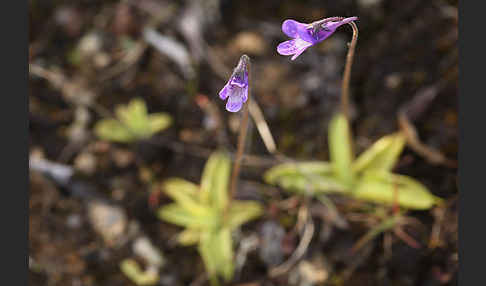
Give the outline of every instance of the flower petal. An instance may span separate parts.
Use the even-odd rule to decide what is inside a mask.
[[[295,53],[291,58],[292,62],[294,60],[307,49],[308,46],[307,46],[303,48],[302,48]]]
[[[297,38],[298,36],[298,30],[303,29],[305,29],[306,24],[301,23],[291,19],[286,19],[282,24],[282,31],[288,36],[292,38]]]
[[[277,52],[282,55],[292,55],[297,53],[301,53],[307,48],[312,45],[312,44],[301,39],[292,39],[294,40],[290,40],[280,43],[277,48]]]
[[[230,80],[230,84],[234,86],[235,85],[239,87],[244,87],[248,85],[248,75],[247,71],[243,71],[240,73],[236,73],[232,76]]]
[[[317,39],[313,37],[311,33],[312,29],[311,27],[305,27],[297,30],[299,38],[305,41],[313,44],[319,41]]]
[[[227,83],[219,93],[219,97],[223,100],[225,100],[229,95],[230,92],[231,94],[231,87],[229,83]]]
[[[230,112],[236,112],[240,110],[243,104],[243,101],[241,96],[237,94],[231,94],[228,99],[226,106],[226,109]]]
[[[241,94],[241,96],[243,103],[247,101],[248,97],[248,85],[247,85],[242,89]]]

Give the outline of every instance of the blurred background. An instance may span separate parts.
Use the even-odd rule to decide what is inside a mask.
[[[338,108],[344,62],[352,31],[347,25],[341,27],[327,40],[308,49],[294,61],[276,53],[277,44],[289,38],[281,31],[282,21],[292,19],[306,23],[333,16],[358,16],[359,37],[351,75],[351,112],[357,152],[361,152],[377,139],[398,129],[397,114],[405,106],[414,106],[410,117],[423,143],[453,160],[457,158],[458,0],[349,0],[333,1],[299,0],[231,1],[227,0],[185,1],[144,0],[108,1],[87,0],[57,1],[30,0],[29,14],[30,206],[29,229],[29,285],[136,285],[120,271],[119,263],[127,258],[134,258],[144,267],[149,256],[156,260],[160,278],[156,285],[207,285],[202,262],[195,248],[178,246],[173,238],[181,228],[160,221],[154,213],[171,199],[150,187],[156,182],[175,176],[197,183],[209,154],[220,147],[235,152],[240,116],[226,112],[218,94],[243,52],[251,57],[251,94],[260,107],[281,152],[297,160],[328,160],[327,127],[330,118]],[[458,264],[457,243],[457,177],[455,168],[434,162],[407,147],[394,171],[414,177],[447,202],[444,207],[409,214],[420,225],[406,230],[420,245],[409,244],[391,235],[381,234],[352,256],[348,251],[369,229],[372,218],[355,219],[345,209],[354,202],[336,198],[345,223],[334,226],[320,212],[321,203],[314,204],[316,231],[304,258],[285,274],[277,278],[268,277],[268,269],[285,261],[297,247],[299,236],[293,229],[297,215],[292,196],[264,183],[260,174],[275,163],[253,124],[250,128],[246,152],[254,156],[242,168],[238,197],[263,201],[266,206],[265,215],[242,228],[237,234],[235,250],[241,263],[231,284],[243,286],[274,285],[456,285]],[[95,131],[96,122],[113,116],[117,105],[129,103],[134,97],[145,101],[149,113],[165,113],[171,117],[171,125],[149,138],[131,144],[103,140]]]

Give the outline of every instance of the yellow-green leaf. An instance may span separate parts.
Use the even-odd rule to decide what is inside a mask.
[[[203,171],[201,182],[201,201],[206,202],[210,202],[210,204],[220,210],[224,209],[228,202],[228,186],[231,167],[231,162],[227,154],[223,152],[214,152],[209,158]]]
[[[213,241],[215,236],[212,231],[202,232],[198,248],[200,254],[202,258],[207,272],[211,282],[213,285],[217,283],[217,272],[218,260],[217,262],[218,257],[214,252]]]
[[[351,134],[349,123],[344,114],[340,112],[335,115],[331,120],[329,127],[329,146],[330,158],[334,173],[340,181],[348,186],[352,185],[354,179],[354,175],[352,171],[352,164],[353,160]]]
[[[213,285],[217,284],[217,276],[220,275],[228,282],[233,276],[234,267],[233,258],[233,247],[232,243],[231,232],[229,228],[225,227],[214,231],[202,233],[199,247],[199,251],[205,264],[208,274]]]
[[[118,119],[105,119],[100,121],[95,127],[96,134],[101,138],[107,140],[126,143],[139,139],[144,139],[149,137],[155,133],[168,127],[172,121],[171,117],[165,113],[161,113],[147,114],[147,108],[144,101],[140,97],[132,100],[126,105],[119,105],[115,107],[115,112]]]
[[[236,228],[243,224],[260,216],[263,212],[263,208],[261,204],[257,202],[249,201],[233,201],[229,207],[228,220],[227,224],[231,230],[232,229]]]
[[[115,112],[119,120],[132,132],[137,135],[137,137],[143,138],[151,135],[150,130],[151,132],[148,118],[147,109],[144,101],[139,98],[135,98],[128,103],[128,105],[120,105],[115,108]]]
[[[397,201],[400,206],[404,208],[422,210],[428,209],[441,201],[441,199],[431,194],[426,187],[417,181],[407,176],[393,174],[388,172],[370,171],[363,174],[354,191],[352,194],[359,199],[367,200],[372,202],[390,205]]]
[[[182,192],[193,198],[194,200],[198,200],[198,197],[199,187],[195,184],[186,180],[179,178],[169,178],[163,182],[162,187],[162,188],[167,191],[168,189],[170,193],[178,192]]]
[[[178,234],[178,238],[177,236],[178,241],[181,245],[188,246],[196,244],[199,242],[201,235],[201,230],[194,228],[190,228],[192,229],[187,229]]]
[[[226,227],[221,229],[216,239],[215,244],[219,253],[220,259],[219,258],[220,264],[220,271],[225,281],[229,281],[232,279],[234,270],[233,257],[233,247],[232,243],[231,230]]]
[[[125,143],[133,141],[135,138],[131,132],[124,125],[118,121],[114,119],[102,119],[95,125],[94,129],[95,133],[100,139],[110,141]]]
[[[390,171],[396,163],[404,147],[406,140],[402,133],[397,133],[388,135],[381,138],[359,156],[353,164],[353,171],[357,173],[365,171],[373,170]]]
[[[264,180],[268,183],[275,184],[279,178],[288,175],[293,175],[301,173],[308,174],[332,174],[332,169],[331,165],[327,162],[317,161],[309,162],[288,163],[280,164],[268,170],[264,173]]]
[[[171,125],[172,121],[172,120],[171,116],[165,113],[154,113],[149,115],[149,119],[150,131],[153,135],[154,134],[167,128]]]
[[[331,165],[327,162],[304,162],[300,163],[287,163],[278,165],[265,172],[264,179],[267,183],[276,184],[287,190],[305,194],[312,194],[320,192],[342,192],[347,190],[347,187],[336,178],[334,176]]]
[[[135,260],[131,259],[124,259],[120,264],[120,268],[123,273],[131,280],[136,284],[140,286],[151,285],[155,285],[159,280],[159,276],[158,272],[154,269],[148,269],[147,271],[143,271]]]
[[[158,217],[170,223],[190,228],[211,228],[215,226],[217,217],[211,211],[201,215],[194,215],[186,209],[175,203],[171,203],[160,208],[157,212]]]
[[[201,191],[200,195],[202,203],[203,202],[209,202],[210,200],[210,189],[211,191],[213,181],[214,173],[216,173],[217,166],[219,161],[219,158],[218,153],[214,152],[208,159],[204,167],[202,174],[200,186],[201,186]]]
[[[194,187],[188,182],[181,179],[173,178],[163,184],[163,191],[181,206],[193,215],[202,215],[206,214],[211,211],[207,206],[202,204],[197,200],[198,198],[195,193]],[[182,188],[177,188],[178,185]]]

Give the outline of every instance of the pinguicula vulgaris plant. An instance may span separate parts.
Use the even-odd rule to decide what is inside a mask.
[[[399,157],[406,143],[405,135],[401,132],[385,136],[380,139],[355,160],[353,149],[353,141],[350,128],[348,112],[350,72],[358,35],[358,29],[354,22],[358,17],[332,17],[309,24],[304,24],[291,20],[284,21],[282,27],[283,32],[294,39],[280,44],[277,48],[278,53],[285,55],[293,55],[292,60],[301,54],[306,48],[327,38],[341,25],[348,24],[353,28],[353,37],[348,51],[342,84],[341,105],[341,110],[334,115],[329,126],[329,145],[330,163],[321,161],[294,163],[286,163],[273,167],[264,174],[265,181],[272,184],[278,184],[284,189],[317,196],[329,193],[339,193],[381,204],[397,204],[403,208],[414,209],[427,209],[438,203],[440,199],[432,195],[426,187],[411,177],[395,174],[391,172]]]
[[[148,114],[147,107],[144,101],[140,98],[135,98],[126,105],[119,105],[115,107],[116,118],[104,118],[97,122],[94,128],[95,134],[100,138],[104,140],[122,143],[130,143],[139,140],[147,139],[159,132],[164,130],[170,126],[172,122],[172,118],[169,114],[161,112]]]
[[[203,171],[200,185],[178,178],[169,179],[163,182],[161,189],[176,202],[160,207],[157,215],[163,220],[184,227],[183,231],[178,235],[178,241],[182,246],[197,245],[212,285],[219,285],[219,277],[223,278],[226,282],[232,280],[234,269],[234,257],[232,231],[239,227],[243,224],[262,215],[263,209],[259,202],[234,200],[229,194],[228,184],[230,176],[231,162],[229,156],[224,152],[216,152],[211,155],[206,164]]]
[[[238,112],[243,106],[243,119],[238,141],[237,152],[231,176],[231,187],[229,187],[231,164],[229,156],[224,152],[216,152],[211,155],[207,162],[203,172],[200,186],[178,178],[166,180],[161,187],[175,202],[161,208],[158,213],[160,218],[174,224],[179,225],[186,228],[178,237],[179,242],[184,245],[197,244],[199,252],[202,258],[212,285],[218,285],[220,276],[227,282],[232,279],[234,270],[233,243],[231,234],[233,230],[245,223],[260,216],[263,211],[261,204],[253,201],[239,201],[234,199],[248,122],[248,106],[243,104],[249,100],[249,65],[250,61],[248,56],[242,55],[230,78],[219,94],[222,100],[228,99],[226,109],[230,112]]]

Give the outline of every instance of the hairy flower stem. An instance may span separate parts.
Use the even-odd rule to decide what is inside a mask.
[[[231,180],[229,201],[227,207],[228,208],[234,198],[236,194],[237,185],[244,149],[248,129],[249,115],[249,106],[251,98],[251,90],[249,87],[248,93],[248,97],[247,101],[243,106],[243,112],[241,124],[239,131],[237,147],[237,151],[234,160],[232,171]],[[248,61],[248,70],[250,70],[250,64]],[[248,74],[249,79],[248,80],[250,83],[250,71]]]
[[[343,77],[342,83],[341,98],[341,109],[345,116],[349,123],[350,118],[349,115],[349,88],[351,69],[355,51],[356,46],[358,37],[358,29],[354,22],[349,23],[353,30],[353,34],[351,42],[348,50]]]

